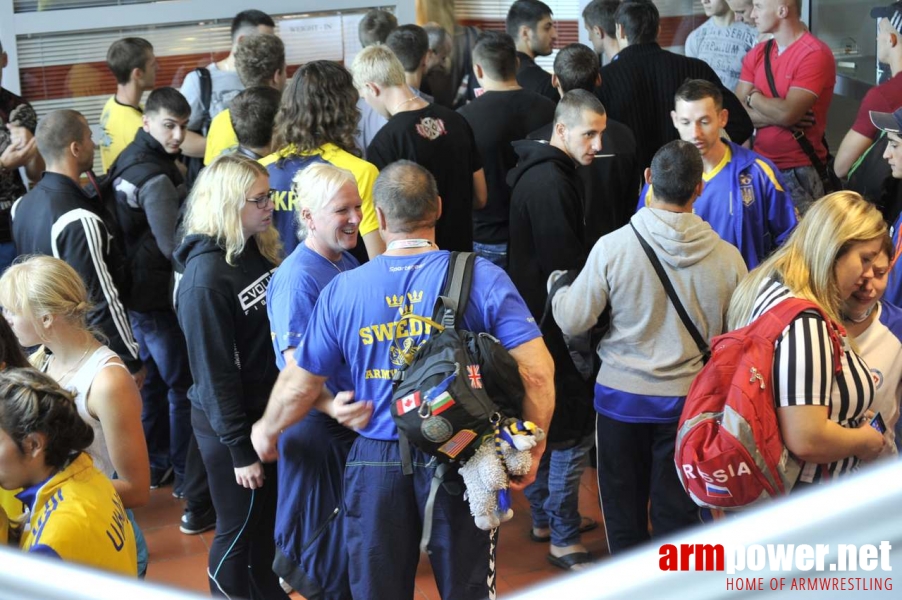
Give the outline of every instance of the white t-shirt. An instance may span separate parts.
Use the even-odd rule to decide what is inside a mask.
[[[223,110],[229,107],[230,101],[239,93],[245,89],[236,71],[224,71],[219,69],[214,62],[206,67],[211,77],[211,93],[210,116],[211,120]],[[201,97],[200,78],[196,71],[192,70],[184,79],[180,92],[188,101],[191,107],[191,114],[188,124],[188,129],[198,131],[202,124],[203,106]]]
[[[878,316],[867,329],[855,338],[861,356],[868,364],[877,391],[871,408],[873,412],[881,414],[887,429],[885,436],[887,443],[881,456],[894,456],[898,454],[894,429],[899,419],[900,405],[902,401],[902,310],[888,303],[880,302],[877,306]]]
[[[712,19],[708,19],[705,23],[690,33],[686,40],[685,47],[686,56],[701,59],[710,65],[727,89],[734,91],[738,83],[742,67],[742,61],[747,52],[757,43],[759,36],[757,29],[746,24],[735,22],[727,27],[721,27],[715,24]]]
[[[126,368],[122,363],[112,361],[119,356],[106,346],[99,346],[72,375],[63,387],[75,394],[75,402],[79,415],[94,429],[94,439],[91,445],[86,451],[93,459],[95,467],[109,478],[112,478],[115,470],[107,446],[103,430],[100,421],[89,412],[86,405],[87,397],[94,380],[101,370],[108,367]],[[51,355],[41,366],[40,370],[46,373],[53,359]]]

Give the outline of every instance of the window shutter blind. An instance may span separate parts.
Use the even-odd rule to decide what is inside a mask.
[[[82,112],[97,135],[103,106],[116,90],[116,83],[106,64],[106,52],[115,40],[130,36],[145,38],[153,45],[155,54],[160,64],[155,87],[171,86],[179,88],[186,74],[195,68],[223,58],[230,52],[230,18],[201,22],[190,22],[131,28],[115,28],[54,34],[21,36],[17,40],[21,95],[33,105],[39,117],[53,110],[69,108]],[[298,66],[311,60],[326,59],[349,62],[360,48],[357,33],[358,22],[367,9],[357,9],[347,12],[311,13],[300,15],[272,15],[277,25],[276,31],[285,43],[289,75]],[[101,173],[99,150],[95,157],[95,172]]]

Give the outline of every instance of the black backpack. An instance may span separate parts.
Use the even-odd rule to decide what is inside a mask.
[[[212,119],[210,112],[212,99],[212,81],[210,73],[208,69],[204,67],[200,67],[194,70],[198,75],[200,87],[200,97],[203,110],[201,122],[201,128],[196,132],[205,137],[207,136]],[[180,158],[186,167],[186,172],[185,179],[187,187],[190,190],[200,173],[204,167],[204,161],[203,157],[190,157],[183,154]]]
[[[411,472],[407,442],[445,463],[464,462],[472,456],[486,437],[494,436],[496,426],[504,417],[520,417],[525,393],[516,362],[499,341],[488,333],[472,332],[458,328],[467,305],[472,281],[475,254],[466,252],[452,252],[446,284],[438,300],[432,320],[410,313],[401,318],[419,320],[433,329],[434,333],[415,353],[411,362],[397,371],[394,377],[391,413],[399,432],[405,473]]]

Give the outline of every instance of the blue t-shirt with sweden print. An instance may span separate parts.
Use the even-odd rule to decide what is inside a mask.
[[[400,321],[407,312],[431,318],[435,302],[445,283],[450,254],[447,250],[406,256],[381,256],[354,270],[337,276],[323,291],[318,300],[301,345],[294,354],[297,364],[311,373],[322,375],[333,373],[343,359],[350,365],[356,400],[374,400],[374,413],[369,425],[359,433],[364,437],[380,440],[397,440],[397,430],[391,417],[392,375],[432,333],[430,326],[411,319]],[[474,331],[487,332],[497,337],[505,348],[511,349],[542,335],[521,297],[505,272],[484,259],[476,258],[470,297],[461,327]]]

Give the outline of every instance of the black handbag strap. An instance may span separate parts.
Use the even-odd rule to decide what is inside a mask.
[[[631,222],[630,224],[639,242],[649,259],[665,290],[672,304],[676,310],[681,320],[695,342],[703,356],[703,360],[707,362],[710,352],[708,344],[688,315],[660,261],[655,252]]]
[[[824,186],[824,191],[828,192],[832,190],[834,186],[830,176],[827,170],[827,166],[818,156],[815,149],[812,144],[805,135],[803,129],[790,130],[795,140],[817,172]],[[774,98],[782,98],[777,91],[771,64],[771,56],[773,48],[776,42],[772,39],[766,42],[764,53],[764,61],[765,73],[769,88]],[[826,136],[823,140],[825,148],[827,147]]]

